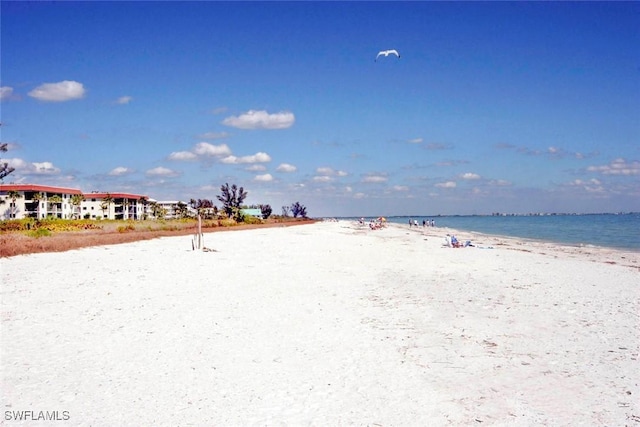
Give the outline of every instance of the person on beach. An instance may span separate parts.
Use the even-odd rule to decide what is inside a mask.
[[[451,246],[454,248],[461,248],[470,246],[473,247],[474,245],[470,243],[472,242],[470,240],[466,241],[464,245],[460,242],[458,240],[454,235],[451,235]]]

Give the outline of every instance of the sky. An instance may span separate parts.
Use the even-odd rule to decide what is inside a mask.
[[[640,2],[25,2],[1,1],[0,79],[1,139],[10,149],[0,157],[16,169],[3,183],[28,183],[78,188],[84,191],[129,192],[160,200],[214,199],[224,183],[240,185],[248,192],[245,204],[269,204],[275,213],[297,201],[314,217],[566,212],[587,213],[640,211]],[[380,50],[396,49],[400,55],[375,58]]]

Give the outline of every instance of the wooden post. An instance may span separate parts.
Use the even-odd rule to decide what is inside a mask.
[[[192,250],[203,250],[204,247],[203,242],[202,226],[202,222],[200,214],[198,214],[198,226],[197,231],[194,236],[192,242]]]

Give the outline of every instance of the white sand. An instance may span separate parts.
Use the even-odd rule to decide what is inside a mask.
[[[446,230],[393,226],[373,232],[349,222],[326,222],[303,226],[206,234],[205,245],[219,252],[192,252],[189,236],[1,259],[1,351],[2,423],[14,425],[13,417],[20,411],[59,411],[70,418],[54,425],[394,425],[640,425],[640,254],[590,248],[580,249],[476,235],[459,235],[483,247],[456,249],[442,247]]]

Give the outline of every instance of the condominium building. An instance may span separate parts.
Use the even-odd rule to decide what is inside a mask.
[[[173,219],[180,218],[186,215],[191,216],[197,215],[197,211],[191,206],[185,202],[173,200],[169,201],[159,201],[149,198],[147,208],[147,214],[149,218],[158,219],[156,218]]]
[[[109,219],[128,220],[126,219],[140,220],[145,218],[145,214],[147,197],[145,196],[126,193],[115,193],[93,192],[84,194],[85,199],[81,204],[81,218],[94,219],[102,218]]]
[[[112,193],[100,192],[84,193],[78,189],[30,184],[0,184],[0,219],[13,219],[32,218],[43,219],[49,217],[68,219],[76,218],[99,219],[129,219],[140,220],[145,218],[145,212],[147,196],[124,193]]]

